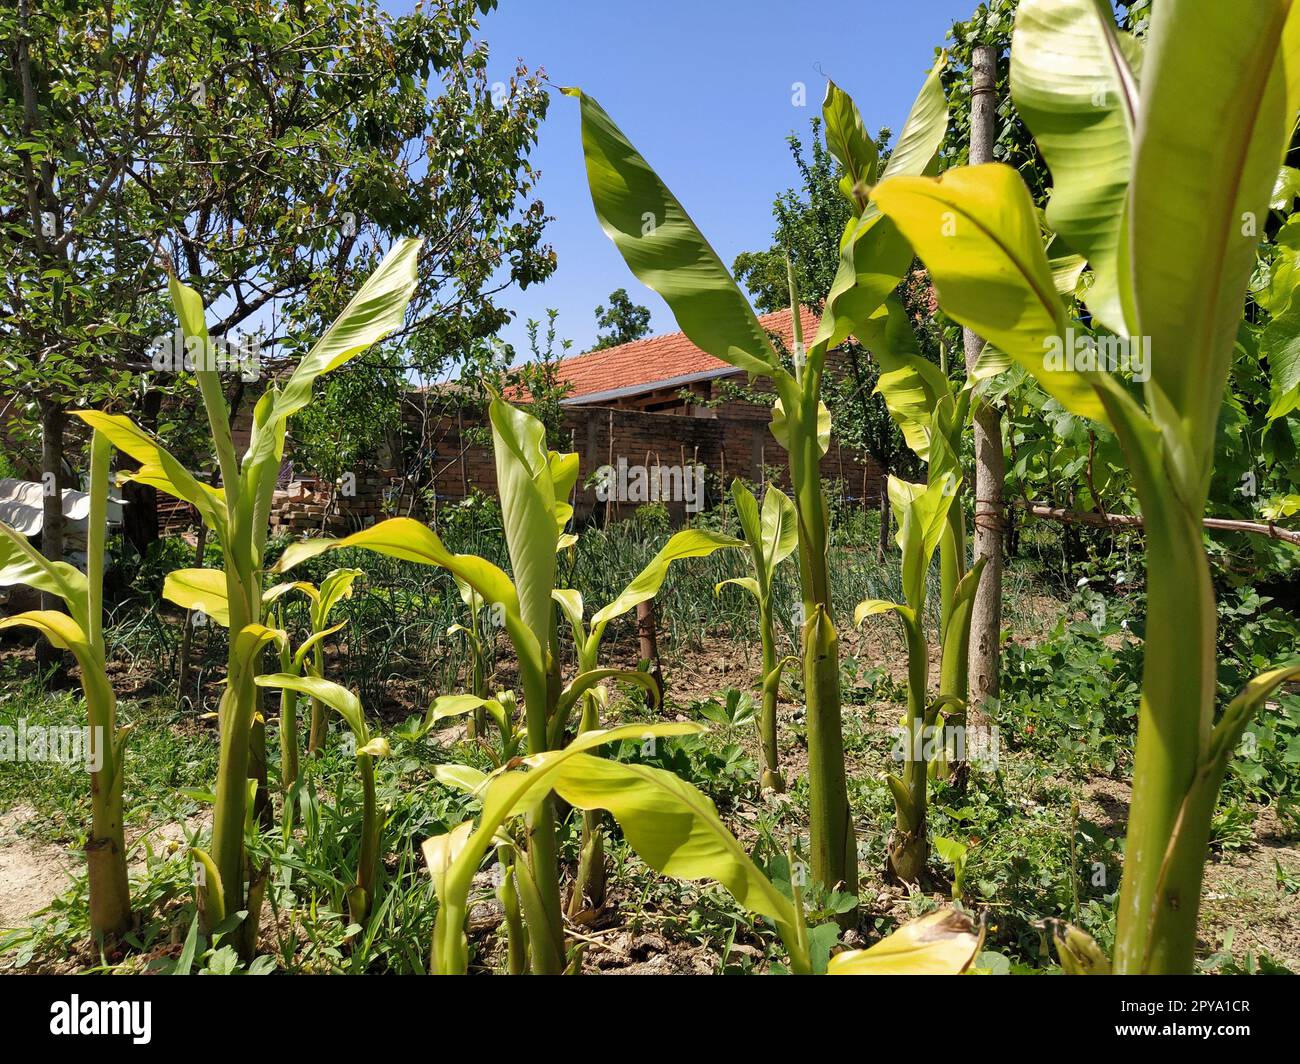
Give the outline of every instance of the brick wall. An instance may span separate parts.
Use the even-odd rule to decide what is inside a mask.
[[[665,468],[701,464],[706,472],[706,505],[714,503],[737,475],[757,484],[767,469],[787,487],[787,454],[771,435],[768,412],[759,406],[757,416],[732,416],[731,406],[715,410],[710,418],[612,408],[579,406],[565,408],[563,449],[579,453],[580,469],[574,504],[579,521],[595,513],[615,519],[628,516],[642,503],[630,499],[602,498],[588,479],[603,466],[618,468],[621,458],[629,469],[627,496],[634,495],[632,467],[642,467],[652,479],[663,479]],[[418,467],[426,487],[432,485],[439,505],[458,502],[473,490],[496,494],[495,463],[490,449],[475,442],[471,431],[483,422],[462,417],[458,421],[429,419],[424,426],[426,441]],[[822,462],[822,475],[827,482],[838,480],[849,498],[874,503],[879,497],[883,477],[873,461],[833,442]],[[663,500],[671,513],[679,519],[687,512],[684,500]],[[419,418],[415,414],[406,420],[411,427]]]
[[[787,454],[770,433],[768,411],[759,405],[735,401],[708,411],[709,416],[687,416],[608,407],[566,407],[561,449],[578,452],[581,467],[573,501],[578,520],[629,517],[641,503],[635,497],[636,466],[644,469],[649,479],[663,481],[669,470],[699,463],[705,470],[705,506],[715,504],[736,475],[756,484],[769,472],[788,490]],[[313,478],[310,471],[294,467],[292,481],[285,475],[273,503],[272,527],[295,532],[356,530],[395,512],[427,517],[431,509],[457,503],[473,491],[496,495],[496,468],[485,417],[444,413],[419,393],[411,393],[403,407],[405,454],[383,454],[354,471],[347,485],[352,495]],[[821,465],[823,479],[855,501],[873,504],[878,501],[883,479],[874,461],[833,441]],[[615,490],[606,502],[588,480],[602,466],[618,467],[621,458],[628,469],[626,499]],[[687,514],[684,499],[661,499],[676,520]],[[235,435],[246,439],[247,425],[236,423]]]

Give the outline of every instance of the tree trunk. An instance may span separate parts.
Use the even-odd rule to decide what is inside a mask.
[[[974,436],[976,465],[975,498],[974,561],[987,560],[973,606],[969,667],[971,709],[967,721],[974,726],[984,722],[983,703],[999,694],[999,647],[1003,574],[1003,503],[1005,468],[1000,410],[981,402],[974,413]],[[982,44],[974,49],[972,99],[970,161],[974,165],[992,161],[995,125],[997,48]],[[969,329],[963,330],[965,361],[970,373],[984,345],[980,337]]]
[[[123,510],[123,535],[142,557],[150,545],[158,540],[160,536],[156,489],[148,485],[127,481],[120,489],[126,505]],[[140,424],[152,431],[156,430],[158,413],[161,407],[162,391],[150,388],[143,398]],[[140,464],[119,450],[116,457],[121,469],[135,469]]]
[[[653,600],[648,600],[638,604],[636,608],[636,616],[639,641],[639,657],[649,663],[648,668],[656,683],[661,700],[664,692],[664,683],[657,644],[656,618]]]

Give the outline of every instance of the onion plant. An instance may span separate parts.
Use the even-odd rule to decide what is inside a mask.
[[[195,852],[203,871],[201,899],[208,931],[227,913],[248,911],[238,938],[238,950],[247,958],[255,950],[262,878],[246,869],[244,835],[249,798],[250,742],[257,716],[258,690],[255,680],[266,646],[285,642],[285,634],[262,624],[263,563],[272,497],[283,454],[287,420],[310,402],[315,379],[343,365],[400,326],[415,285],[419,240],[398,241],[325,333],[310,349],[283,384],[267,387],[254,408],[251,441],[241,461],[235,453],[226,399],[213,363],[201,296],[173,275],[168,286],[189,351],[195,352],[195,376],[203,399],[221,477],[220,487],[209,486],[196,478],[150,434],[125,417],[98,411],[77,411],[78,416],[141,466],[128,477],[192,504],[222,546],[230,636],[225,690],[219,708],[220,749],[211,850]]]
[[[769,378],[777,397],[772,420],[772,434],[787,451],[797,519],[803,618],[801,635],[807,721],[811,856],[813,877],[825,886],[855,892],[857,879],[856,843],[849,813],[841,723],[838,635],[832,622],[827,503],[820,477],[820,463],[829,446],[830,417],[820,398],[826,351],[843,341],[853,327],[881,304],[911,266],[911,250],[894,225],[869,201],[868,190],[881,174],[921,174],[930,166],[943,139],[948,112],[939,77],[942,59],[929,76],[887,164],[880,165],[877,148],[850,97],[831,84],[824,105],[828,144],[847,170],[843,187],[855,210],[841,243],[839,268],[816,336],[806,349],[796,306],[793,367],[787,368],[726,268],[670,190],[596,101],[576,88],[564,90],[579,99],[587,176],[597,218],[636,276],[666,300],[683,332],[701,349],[755,376]]]
[[[120,936],[130,928],[132,919],[123,826],[123,768],[127,730],[117,726],[115,695],[107,675],[102,623],[108,489],[111,449],[108,439],[97,432],[91,435],[86,574],[66,562],[47,560],[17,531],[0,521],[0,586],[25,585],[60,598],[69,612],[35,610],[0,619],[0,628],[32,627],[54,646],[70,651],[77,662],[87,711],[88,737],[86,752],[90,772],[91,822],[86,847],[91,931],[102,937]]]
[[[1073,322],[1054,286],[1033,203],[1017,172],[998,163],[955,169],[938,178],[889,175],[869,192],[871,200],[902,231],[930,270],[941,306],[951,317],[977,331],[1000,355],[1022,365],[1064,408],[1114,430],[1124,450],[1141,505],[1147,545],[1147,615],[1143,687],[1113,966],[1118,974],[1191,972],[1211,817],[1227,764],[1250,717],[1280,682],[1300,674],[1297,664],[1264,672],[1216,717],[1216,604],[1202,531],[1220,409],[1270,195],[1300,110],[1300,6],[1283,0],[1231,5],[1172,0],[1156,4],[1145,46],[1119,32],[1106,5],[1090,0],[1021,0],[1012,43],[1012,95],[1054,174],[1047,224],[1088,261],[1090,276],[1079,290],[1090,320]]]

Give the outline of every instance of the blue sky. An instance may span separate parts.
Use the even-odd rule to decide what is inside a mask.
[[[771,203],[777,193],[797,182],[785,139],[792,130],[806,136],[810,118],[818,113],[826,75],[853,94],[871,131],[886,124],[897,132],[951,22],[970,16],[979,0],[822,0],[817,4],[772,0],[663,0],[633,3],[611,0],[502,0],[497,10],[483,18],[481,35],[491,46],[490,75],[506,79],[517,58],[544,70],[555,85],[578,85],[597,98],[669,185],[728,265],[740,251],[766,247],[772,231]],[[620,286],[652,310],[655,333],[677,328],[665,304],[632,276],[595,221],[583,171],[576,101],[556,94],[532,160],[543,173],[537,192],[552,216],[547,235],[557,254],[558,270],[546,284],[504,294],[504,302],[517,316],[502,337],[526,354],[525,319],[544,319],[546,307],[559,309],[558,336],[575,340],[574,351],[586,350],[596,338],[594,307]],[[792,84],[807,85],[806,106],[794,106]],[[409,1],[388,4],[393,11],[409,10]]]

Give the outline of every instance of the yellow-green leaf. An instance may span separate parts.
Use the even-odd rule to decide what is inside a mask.
[[[967,915],[951,908],[944,908],[908,923],[868,949],[843,952],[831,958],[828,968],[829,975],[958,975],[966,971],[978,954],[983,938]]]

